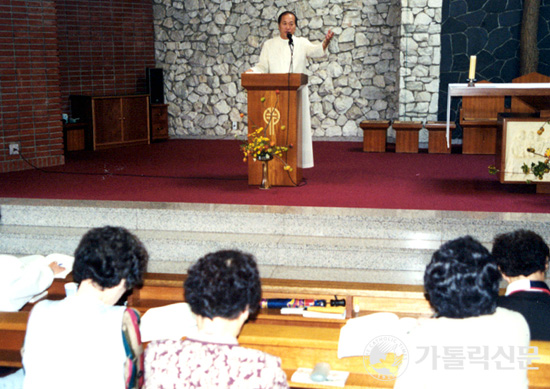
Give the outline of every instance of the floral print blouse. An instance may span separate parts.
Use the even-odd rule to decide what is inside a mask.
[[[184,340],[171,340],[153,341],[147,347],[145,355],[145,389],[214,388],[288,388],[286,375],[281,366],[281,362],[279,358],[258,350],[241,347],[236,343],[218,343],[188,338]]]

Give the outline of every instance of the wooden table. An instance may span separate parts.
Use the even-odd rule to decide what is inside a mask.
[[[464,83],[454,83],[448,85],[446,133],[447,145],[450,148],[450,116],[451,98],[457,96],[514,96],[519,98],[528,104],[540,111],[542,115],[550,114],[550,83],[507,83],[493,84],[489,83],[477,84],[471,87]]]

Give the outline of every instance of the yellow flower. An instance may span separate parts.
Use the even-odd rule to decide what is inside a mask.
[[[542,126],[537,132],[538,135],[542,135],[542,134],[544,131],[544,126]]]
[[[544,156],[548,158],[550,158],[550,148],[548,148],[545,152]]]

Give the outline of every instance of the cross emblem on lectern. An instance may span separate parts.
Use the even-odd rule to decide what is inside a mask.
[[[275,108],[268,107],[264,112],[263,116],[264,120],[264,121],[268,127],[268,132],[267,130],[268,135],[273,136],[275,135],[275,126],[280,120],[281,115],[280,114],[279,109]]]

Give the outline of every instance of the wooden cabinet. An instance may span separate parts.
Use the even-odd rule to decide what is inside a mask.
[[[168,104],[151,104],[150,108],[151,116],[151,141],[160,140],[164,140],[168,139]]]
[[[66,152],[70,151],[91,150],[91,138],[89,128],[89,123],[80,122],[76,123],[67,123],[63,125],[64,149]]]
[[[93,136],[93,150],[129,145],[149,143],[149,95],[128,95],[126,96],[71,96],[71,114],[73,118],[78,118],[82,121],[91,123]]]

